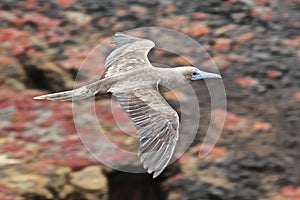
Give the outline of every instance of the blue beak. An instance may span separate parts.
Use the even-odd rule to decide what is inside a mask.
[[[210,78],[222,78],[219,74],[211,73],[202,71],[200,72],[196,75],[191,78],[191,80],[198,80]]]

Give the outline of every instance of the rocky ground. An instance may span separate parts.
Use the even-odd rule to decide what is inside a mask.
[[[66,0],[46,1],[27,0],[23,1],[0,0],[0,119],[0,200],[25,200],[58,199],[62,200],[127,199],[160,199],[175,200],[179,199],[196,200],[200,199],[239,200],[300,200],[300,159],[299,155],[300,129],[300,70],[299,66],[300,46],[300,0],[220,0],[200,1],[158,0],[150,1]],[[111,36],[115,32],[144,26],[152,26],[165,27],[182,32],[192,37],[204,46],[218,66],[223,77],[227,94],[228,110],[208,110],[210,99],[204,84],[194,88],[199,95],[202,118],[198,134],[191,148],[166,170],[161,176],[154,180],[147,174],[134,174],[117,171],[103,165],[93,158],[83,147],[73,123],[72,104],[63,102],[34,101],[31,97],[49,92],[60,91],[72,88],[80,63],[97,44]],[[124,136],[120,130],[115,129],[115,119],[118,123],[129,124],[129,120],[120,108],[116,108],[114,117],[107,107],[110,103],[110,99],[104,98],[96,101],[97,115],[105,125],[105,130],[109,138],[119,146],[125,149],[135,148],[135,142],[130,135]],[[221,137],[209,156],[200,160],[197,155],[211,115],[216,130],[220,127],[218,116],[226,113],[226,120]],[[163,55],[171,66],[186,64],[187,61],[176,55],[166,55],[160,51],[152,51],[151,58],[158,62]],[[132,165],[130,158],[110,151],[106,158],[122,165]],[[91,134],[94,130],[86,129],[86,142],[101,144],[101,137]],[[83,82],[89,81],[90,76],[102,73],[105,69],[96,67],[94,71],[87,71],[84,77],[80,77]],[[174,96],[168,95],[169,100],[174,102]],[[92,66],[98,66],[95,62],[87,63]],[[99,55],[100,59],[106,55]],[[128,131],[134,133],[134,129]]]

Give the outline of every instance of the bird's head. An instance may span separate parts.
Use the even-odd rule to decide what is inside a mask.
[[[211,73],[202,71],[195,67],[189,66],[184,66],[180,67],[174,68],[178,71],[182,74],[183,74],[186,79],[190,81],[194,81],[203,79],[214,78],[222,78],[219,74]]]

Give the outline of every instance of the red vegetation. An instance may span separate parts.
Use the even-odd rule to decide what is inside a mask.
[[[166,6],[165,9],[166,12],[174,12],[176,9],[176,5],[174,4],[170,4]]]
[[[282,72],[275,70],[268,70],[267,73],[266,72],[268,78],[274,79],[278,78],[282,76]]]
[[[8,54],[14,55],[19,54],[24,52],[25,50],[29,45],[29,36],[27,32],[21,31],[14,28],[4,28],[0,30],[0,48],[2,48],[6,50]]]
[[[235,24],[230,24],[228,25],[227,25],[220,27],[216,29],[215,30],[214,32],[218,35],[219,35],[223,34],[232,30],[234,30],[239,26]]]
[[[258,80],[250,77],[240,77],[236,79],[235,82],[242,87],[249,88],[250,88],[258,84]]]
[[[78,0],[56,0],[56,2],[57,4],[62,6],[65,7],[71,7],[69,6],[77,1]]]
[[[134,5],[130,6],[130,8],[131,12],[142,15],[146,15],[148,11],[148,9],[146,7],[138,5]]]
[[[195,37],[199,37],[199,36],[207,34],[211,32],[211,29],[205,25],[200,23],[192,23],[189,28],[189,30],[186,30],[186,33],[190,33],[191,35]]]
[[[0,57],[0,67],[4,65],[6,65],[10,63],[11,61],[12,60],[8,57]]]
[[[63,157],[65,158],[58,159],[58,163],[65,165],[71,168],[72,169],[77,169],[92,165],[93,164],[100,164],[95,161],[89,158],[88,158],[81,156],[75,156],[70,155],[67,157]]]
[[[27,9],[29,9],[35,11],[41,12],[47,10],[49,8],[50,4],[49,2],[39,3],[38,4],[38,0],[22,0],[24,1],[19,1],[17,4],[17,5],[22,6]]]
[[[225,149],[221,147],[214,146],[210,144],[208,144],[202,143],[197,145],[192,148],[192,152],[195,153],[199,152],[198,155],[201,158],[207,154],[208,155],[204,158],[210,160],[214,160],[218,158],[223,157],[227,155],[227,153]],[[200,153],[199,151],[200,149]]]
[[[216,38],[215,41],[214,47],[217,51],[221,51],[228,50],[230,47],[230,45],[232,41],[232,39],[226,38]]]
[[[185,175],[181,173],[177,174],[173,176],[171,176],[168,180],[168,182],[173,182],[178,180],[181,179],[185,178]]]
[[[16,200],[17,192],[18,191],[4,184],[0,183],[0,199],[3,200]]]
[[[286,46],[291,46],[298,47],[299,49],[300,45],[300,36],[297,36],[292,39],[287,39],[283,40],[283,45]]]
[[[12,19],[12,23],[19,27],[19,26],[23,25],[27,22],[33,23],[34,24],[39,27],[40,30],[47,30],[54,26],[55,26],[59,25],[60,21],[61,20],[56,19],[52,19],[45,17],[45,16],[38,13],[25,13],[20,17],[16,17]]]
[[[212,122],[214,126],[220,130],[222,130],[222,129],[235,131],[240,129],[242,124],[242,119],[239,117],[233,114],[234,113],[226,112],[225,110],[217,109],[212,111]],[[225,117],[224,125],[223,122],[222,124],[224,118]]]
[[[203,12],[197,12],[193,14],[193,17],[196,19],[205,19],[207,16],[207,14]]]
[[[181,165],[185,164],[187,160],[187,156],[184,154],[182,154],[178,159],[179,164]]]
[[[270,123],[266,122],[257,122],[253,125],[253,129],[257,131],[267,131],[271,129],[272,125]]]
[[[214,66],[215,63],[219,70],[220,69],[224,69],[228,67],[229,67],[230,63],[228,59],[226,57],[219,55],[221,56],[215,56],[212,58],[213,62],[211,60],[207,60],[201,63],[201,66],[206,67],[210,67]]]
[[[298,101],[300,101],[300,91],[298,92],[297,92],[293,94],[293,98]]]
[[[26,144],[22,143],[18,143],[18,141],[14,141],[10,142],[8,141],[3,144],[1,144],[0,151],[1,152],[9,152],[9,153],[12,158],[19,159],[27,160],[29,158],[34,154],[34,149],[27,147],[26,148]]]
[[[238,41],[245,42],[250,41],[252,38],[253,40],[254,34],[253,32],[249,32],[247,33],[242,34],[238,36],[237,37]]]
[[[57,161],[55,159],[51,158],[46,158],[44,159],[38,160],[29,164],[27,167],[27,169],[33,171],[37,172],[41,174],[46,174],[50,172],[49,170],[53,167],[53,165],[57,163]]]
[[[279,197],[275,197],[274,200],[276,199],[277,200],[284,200],[288,199],[295,200],[299,200],[300,198],[300,187],[297,187],[293,185],[288,185],[281,188],[281,195],[283,196]]]

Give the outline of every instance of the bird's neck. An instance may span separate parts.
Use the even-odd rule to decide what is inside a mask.
[[[175,89],[188,84],[190,83],[183,74],[181,70],[183,69],[178,69],[179,67],[175,68],[161,68],[161,70],[159,70],[160,82],[159,84],[162,92],[167,92],[167,91]]]

